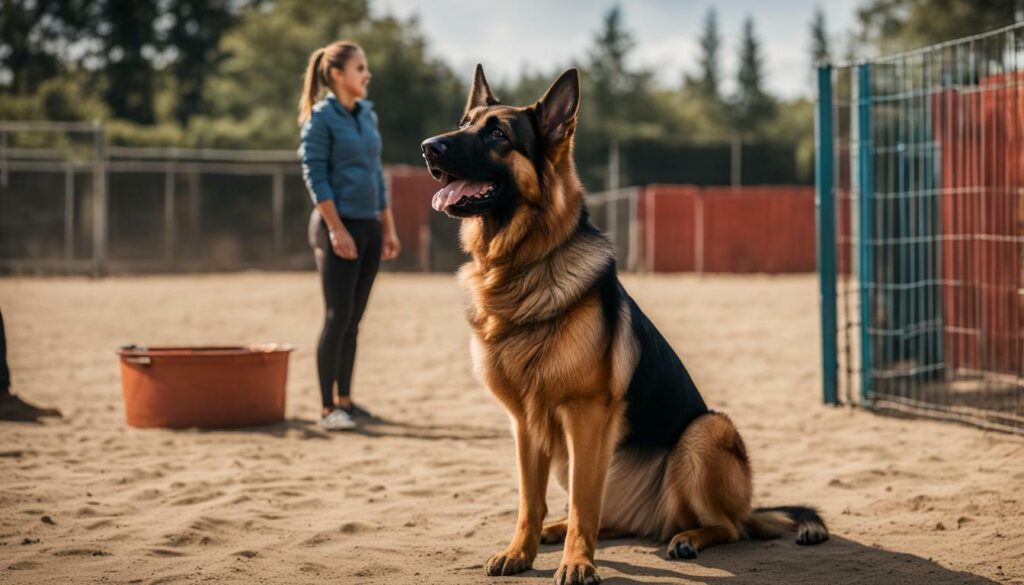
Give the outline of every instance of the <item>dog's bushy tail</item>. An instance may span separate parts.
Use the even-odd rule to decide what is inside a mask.
[[[744,525],[744,530],[751,539],[772,539],[780,537],[784,532],[796,530],[797,534],[797,544],[806,545],[819,544],[829,539],[829,533],[825,523],[814,508],[801,506],[783,506],[768,508],[756,508]]]

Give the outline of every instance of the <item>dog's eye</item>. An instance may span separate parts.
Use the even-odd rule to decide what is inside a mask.
[[[500,139],[504,139],[507,137],[506,136],[502,130],[497,128],[494,128],[491,132],[491,136]]]

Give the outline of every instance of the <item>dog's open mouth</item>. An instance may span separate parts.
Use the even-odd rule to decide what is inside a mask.
[[[432,199],[432,206],[435,210],[444,212],[471,207],[476,204],[487,201],[497,192],[497,186],[493,181],[460,179],[442,172],[436,177],[443,185],[434,195]]]

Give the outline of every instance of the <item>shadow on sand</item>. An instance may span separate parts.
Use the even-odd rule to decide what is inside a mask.
[[[605,585],[647,584],[651,583],[680,584],[701,583],[729,585],[802,584],[818,583],[835,585],[874,584],[983,585],[997,582],[974,574],[947,569],[930,560],[909,554],[887,551],[834,536],[829,541],[818,546],[800,546],[787,539],[771,541],[746,541],[705,550],[695,561],[674,561],[667,558],[664,546],[637,539],[618,539],[600,543],[597,564]],[[535,576],[537,583],[547,583],[553,578],[554,569],[529,571],[522,576]],[[632,551],[630,562],[616,560],[616,550],[624,547],[649,557],[636,563],[637,553]],[[560,554],[560,544],[541,547],[541,554],[552,553],[556,564]]]
[[[409,438],[425,440],[485,440],[510,439],[509,431],[458,425],[418,425],[385,419],[377,416],[360,424],[355,432],[364,435],[372,437],[392,437]]]
[[[332,432],[321,429],[315,420],[293,417],[281,422],[265,426],[228,429],[208,429],[201,432],[232,432],[264,434],[279,438],[298,438],[304,440],[329,440],[334,436],[344,436],[348,434],[356,434],[371,437],[386,437],[407,438],[423,440],[483,440],[510,439],[510,432],[484,428],[452,425],[417,425],[376,417],[359,423],[356,429],[349,431]]]

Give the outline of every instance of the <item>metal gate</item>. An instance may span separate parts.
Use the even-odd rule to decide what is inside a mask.
[[[827,403],[848,403],[959,420],[990,428],[1024,433],[1024,105],[1024,22],[997,31],[858,64],[820,67],[818,75],[819,96],[816,125],[817,158],[818,250],[820,279],[824,397]]]

